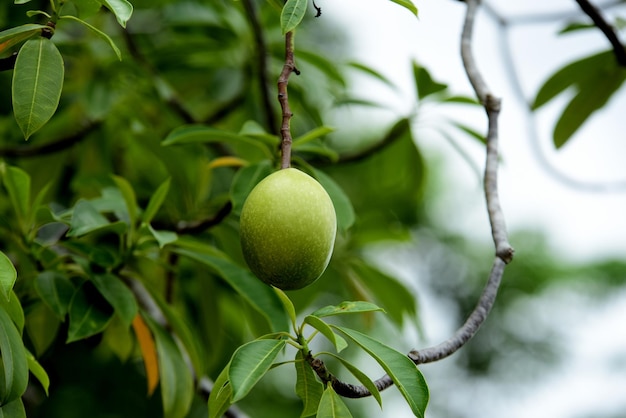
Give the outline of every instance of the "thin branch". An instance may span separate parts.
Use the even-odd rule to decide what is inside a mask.
[[[35,157],[54,153],[62,151],[82,141],[87,138],[89,134],[99,127],[102,123],[102,121],[87,121],[80,131],[55,141],[33,146],[24,146],[0,148],[0,157],[17,158],[22,158]]]
[[[281,168],[289,168],[291,165],[291,151],[292,139],[290,127],[290,121],[293,115],[289,106],[287,89],[289,77],[293,71],[296,75],[300,74],[295,65],[293,39],[294,35],[294,31],[288,31],[285,36],[285,62],[281,73],[278,80],[278,99],[280,103],[282,111],[282,122],[280,130],[281,136]]]
[[[268,65],[267,59],[268,55],[267,47],[263,33],[263,29],[259,21],[253,0],[243,0],[242,3],[251,27],[254,36],[258,78],[259,87],[263,109],[266,120],[266,125],[270,133],[278,135],[275,123],[276,117],[268,89],[269,84]]]
[[[466,344],[476,333],[489,314],[494,304],[506,265],[513,259],[513,249],[509,244],[503,214],[499,203],[497,178],[498,160],[498,118],[500,110],[500,100],[491,93],[486,84],[474,61],[472,49],[472,33],[476,12],[481,0],[466,0],[467,10],[461,38],[461,53],[466,73],[476,93],[486,110],[488,121],[486,161],[484,177],[484,190],[496,253],[488,280],[476,306],[465,322],[451,337],[439,344],[425,349],[409,351],[408,357],[417,365],[436,361],[450,356]],[[328,372],[321,360],[309,356],[307,360],[320,379],[325,382],[330,382],[337,393],[345,397],[358,398],[372,395],[367,388],[359,385],[352,385],[341,381]],[[375,381],[375,385],[382,391],[393,384],[391,378],[386,375]]]
[[[582,10],[591,18],[594,23],[604,34],[611,44],[616,58],[620,66],[626,66],[626,50],[620,41],[614,29],[604,18],[598,8],[597,8],[587,0],[576,0]]]

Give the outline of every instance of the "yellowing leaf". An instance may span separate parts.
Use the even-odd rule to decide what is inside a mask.
[[[212,169],[220,167],[242,167],[248,165],[247,161],[237,157],[229,156],[220,157],[215,159],[210,162],[208,166]]]
[[[137,337],[144,362],[146,372],[148,387],[148,395],[152,395],[158,384],[159,380],[159,373],[156,348],[154,340],[151,333],[141,315],[137,314],[132,322],[132,326]]]

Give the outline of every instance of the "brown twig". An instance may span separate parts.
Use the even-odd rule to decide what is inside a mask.
[[[290,31],[285,34],[285,62],[281,73],[278,80],[278,98],[282,111],[282,122],[280,130],[281,138],[281,169],[288,168],[291,166],[291,153],[292,139],[290,127],[290,121],[293,115],[289,106],[287,89],[289,77],[293,71],[298,76],[300,73],[295,66],[293,40],[294,32]]]
[[[451,337],[437,345],[423,349],[410,351],[408,357],[417,365],[436,361],[450,356],[466,344],[476,333],[489,314],[496,298],[506,264],[512,260],[513,250],[509,244],[503,214],[499,203],[497,178],[498,160],[498,118],[500,110],[500,100],[491,93],[474,62],[472,50],[472,33],[475,14],[481,0],[466,0],[467,10],[461,38],[461,53],[466,73],[476,93],[486,110],[488,121],[486,161],[484,177],[484,190],[496,253],[488,280],[476,306],[465,322]],[[341,381],[329,373],[320,359],[309,358],[308,362],[323,382],[330,382],[337,393],[345,397],[358,398],[372,395],[368,389],[363,386],[349,384]],[[374,382],[379,391],[393,385],[393,380],[386,375]]]
[[[268,63],[267,61],[268,53],[262,27],[259,21],[255,6],[253,0],[243,0],[242,3],[251,27],[255,43],[256,62],[258,81],[262,104],[266,121],[266,125],[270,133],[278,135],[275,122],[276,118],[275,112],[270,97],[268,86],[269,86]]]
[[[626,66],[626,50],[620,41],[614,29],[604,18],[598,8],[597,8],[587,0],[576,0],[581,9],[591,18],[596,27],[602,31],[612,46],[616,58],[620,66]]]

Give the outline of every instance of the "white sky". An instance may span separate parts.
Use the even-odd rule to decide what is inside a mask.
[[[501,147],[503,162],[500,172],[500,192],[509,230],[532,229],[545,231],[557,254],[574,261],[624,255],[626,244],[626,190],[598,193],[570,187],[557,180],[539,163],[529,135],[528,122],[500,54],[501,33],[483,13],[475,24],[475,52],[477,62],[493,92],[504,100],[500,122]],[[549,306],[556,325],[567,324],[564,343],[569,350],[563,366],[545,375],[534,384],[512,393],[488,381],[462,382],[463,391],[442,394],[460,407],[458,417],[532,417],[569,418],[590,417],[605,412],[626,413],[626,338],[623,321],[626,317],[626,291],[606,300],[603,307],[582,305],[580,309],[571,309],[581,301],[549,294],[535,301],[538,306]],[[408,114],[413,105],[414,93],[410,63],[413,58],[423,64],[437,80],[448,83],[456,94],[473,95],[459,58],[459,39],[465,4],[451,0],[414,0],[420,10],[419,20],[397,5],[385,0],[320,1],[324,17],[347,25],[353,33],[353,55],[345,58],[366,63],[392,79],[400,88],[398,93],[376,82],[363,85],[361,95],[387,103],[395,112],[395,117]],[[561,97],[538,114],[538,142],[549,163],[561,173],[580,182],[600,184],[610,189],[612,184],[626,182],[626,141],[624,115],[626,96],[623,91],[599,114],[595,115],[563,149],[555,151],[550,142],[553,124],[565,102]],[[577,57],[609,47],[601,34],[587,31],[558,37],[554,35],[564,22],[518,25],[509,31],[516,65],[527,101],[532,98],[543,81],[556,69]],[[468,166],[443,139],[416,123],[416,138],[426,158],[443,159],[448,192],[432,205],[448,227],[468,236],[486,240],[490,239],[483,200],[476,177]],[[499,11],[510,17],[556,11],[578,10],[574,0],[483,0],[495,5]],[[446,308],[420,294],[427,307],[421,313],[426,332],[435,343],[456,325],[442,323]],[[450,364],[444,361],[424,367],[436,397],[447,384],[441,379],[459,378]],[[482,168],[484,150],[470,139],[459,137],[458,141]],[[406,405],[400,400],[385,404],[384,417],[408,418]],[[480,113],[453,114],[480,129],[486,122]],[[617,370],[611,360],[622,365]],[[626,9],[622,6],[621,15],[626,17]],[[399,395],[386,394],[388,400]],[[597,5],[607,1],[593,0]]]

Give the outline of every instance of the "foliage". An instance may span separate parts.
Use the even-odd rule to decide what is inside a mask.
[[[322,20],[313,20],[306,1],[239,2],[148,0],[18,0],[0,5],[0,61],[14,63],[11,71],[0,71],[1,89],[11,92],[12,102],[0,101],[0,347],[0,414],[13,417],[154,416],[179,417],[220,416],[235,403],[248,412],[279,405],[287,416],[349,417],[356,413],[314,367],[318,357],[347,372],[368,390],[382,408],[383,398],[372,379],[352,361],[356,350],[365,353],[391,378],[413,414],[422,418],[429,400],[429,390],[419,368],[391,342],[381,342],[371,332],[373,322],[387,321],[397,327],[419,324],[416,296],[407,283],[380,269],[367,253],[373,245],[408,241],[413,231],[430,223],[424,208],[424,184],[429,170],[413,135],[414,114],[372,131],[371,136],[342,147],[341,139],[353,134],[347,127],[326,126],[327,115],[341,107],[369,105],[351,91],[349,74],[356,71],[389,85],[394,84],[371,67],[342,60],[342,34]],[[279,166],[279,107],[267,80],[277,77],[284,62],[284,33],[298,29],[296,54],[300,75],[289,80],[294,165],[316,178],[328,192],[337,211],[338,235],[331,264],[320,280],[306,289],[286,293],[265,285],[254,277],[243,260],[238,232],[241,207],[251,189]],[[413,63],[417,111],[430,104],[477,105],[474,99],[454,95],[418,63]],[[572,133],[571,113],[587,115],[602,106],[623,80],[617,71],[603,97],[584,108],[564,112],[563,144]],[[559,74],[546,84],[534,105],[540,106],[571,85],[588,83]],[[455,121],[441,128],[446,135],[484,136]],[[287,369],[294,384],[289,396],[270,379]],[[417,16],[417,9],[410,0],[391,0]],[[209,395],[201,383],[205,377],[214,383]],[[33,396],[23,397],[28,386]],[[271,391],[272,405],[264,397]]]

